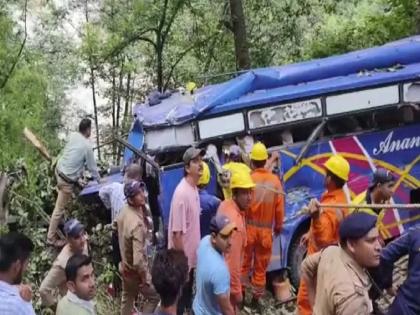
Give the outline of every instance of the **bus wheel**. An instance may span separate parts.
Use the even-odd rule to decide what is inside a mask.
[[[300,276],[300,270],[301,264],[303,260],[306,256],[307,251],[306,247],[300,246],[300,241],[303,235],[306,233],[307,229],[306,228],[302,228],[297,231],[292,240],[289,251],[288,261],[288,265],[290,269],[290,279],[293,286],[297,289],[299,288]]]

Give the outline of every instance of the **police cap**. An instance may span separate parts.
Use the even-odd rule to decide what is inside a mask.
[[[351,214],[344,219],[341,223],[339,230],[339,236],[341,240],[350,239],[357,239],[361,238],[367,234],[370,230],[376,226],[377,218],[376,216],[371,215],[364,212],[360,212]]]

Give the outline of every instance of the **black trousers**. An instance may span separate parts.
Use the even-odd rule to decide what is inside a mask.
[[[195,269],[191,269],[189,273],[189,278],[187,282],[185,284],[182,291],[182,295],[180,297],[178,301],[177,308],[177,315],[183,315],[184,311],[187,310],[191,310],[192,308],[193,294],[193,289],[194,279]]]

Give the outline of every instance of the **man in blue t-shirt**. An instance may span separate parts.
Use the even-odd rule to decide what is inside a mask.
[[[220,204],[221,200],[207,191],[206,188],[209,184],[211,175],[209,167],[207,163],[203,161],[203,171],[198,183],[200,203],[201,210],[200,215],[200,228],[201,238],[209,234],[210,234],[209,225],[211,218],[215,215]]]
[[[230,301],[230,276],[229,271],[224,259],[223,254],[229,251],[231,246],[231,235],[236,230],[236,226],[225,215],[215,215],[210,222],[210,230],[211,234],[204,237],[201,241],[197,252],[198,256],[196,274],[196,286],[197,290],[193,305],[193,310],[195,315],[235,315],[234,310]]]

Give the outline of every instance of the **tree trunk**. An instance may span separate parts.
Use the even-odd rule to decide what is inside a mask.
[[[161,89],[163,89],[163,46],[162,48],[159,42],[156,48],[157,64],[157,83],[158,91],[163,92],[165,92]]]
[[[99,133],[98,114],[96,98],[96,94],[95,77],[94,71],[92,65],[92,63],[90,63],[90,74],[91,78],[90,80],[92,92],[92,96],[94,111],[94,117],[96,132],[96,141],[97,149],[98,159],[101,160],[100,147]]]
[[[122,133],[120,129],[120,121],[121,105],[121,101],[123,89],[123,69],[124,63],[125,62],[121,61],[121,67],[119,75],[118,93],[117,104],[117,109],[116,126],[116,130],[115,128],[114,133],[119,137]],[[116,155],[114,155],[114,161],[118,164],[119,162],[121,149],[120,151],[120,145],[118,145]]]
[[[415,14],[416,30],[416,34],[419,35],[420,33],[420,0],[416,0],[415,5],[416,9],[415,10]]]
[[[121,66],[119,76],[119,81],[117,93],[117,99],[116,118],[116,124],[114,132],[119,133],[120,123],[121,103],[121,99],[123,88],[123,68],[124,64],[125,63],[121,62]]]
[[[123,117],[123,122],[122,129],[123,127],[123,132],[126,132],[127,130],[127,124],[129,120],[129,115],[128,117],[129,111],[129,109],[131,101],[131,73],[130,71],[127,75],[126,89],[125,100],[125,105]]]
[[[231,13],[232,29],[234,37],[236,62],[238,70],[248,69],[251,67],[251,63],[247,39],[245,17],[243,7],[242,0],[229,0]]]
[[[90,54],[88,60],[89,61],[90,75],[90,82],[92,93],[92,98],[94,109],[94,117],[96,132],[96,143],[97,149],[98,159],[101,160],[100,148],[99,133],[98,114],[96,98],[95,76],[93,66],[92,56]],[[89,15],[88,4],[88,0],[85,0],[85,15],[86,23],[89,23]]]
[[[5,225],[7,222],[7,213],[6,200],[5,200],[8,178],[7,173],[3,172],[5,173],[0,173],[0,226]]]
[[[122,125],[122,134],[126,132],[129,119],[128,114],[130,102],[131,94],[131,85],[130,87],[131,81],[131,74],[130,71],[127,75],[126,83],[125,98],[125,103],[123,116]],[[119,165],[122,154],[122,147],[120,144],[118,147],[117,161],[117,165]]]
[[[116,121],[115,123],[116,114],[115,116],[116,110],[116,77],[115,66],[112,71],[112,92],[111,90],[112,98],[112,133],[113,133],[116,127]],[[114,141],[112,144],[112,153],[114,157],[116,154],[117,149],[117,145]]]

